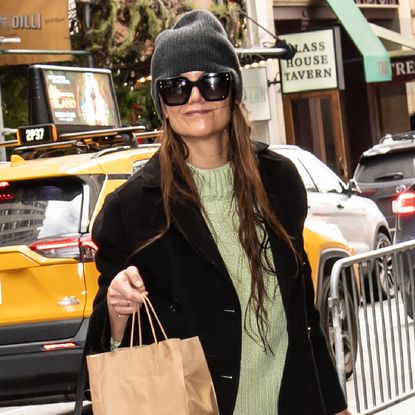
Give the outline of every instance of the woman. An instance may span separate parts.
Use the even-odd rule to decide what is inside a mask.
[[[183,15],[172,29],[162,32],[157,39],[152,60],[152,94],[164,128],[159,152],[128,182],[108,197],[94,225],[93,238],[99,248],[95,261],[100,272],[99,288],[90,322],[90,353],[101,352],[128,344],[128,325],[135,303],[141,305],[142,293],[148,293],[169,336],[185,338],[199,335],[213,379],[221,415],[347,414],[345,401],[319,325],[319,316],[314,306],[314,296],[308,261],[303,249],[302,230],[307,211],[306,193],[295,167],[286,159],[267,150],[266,145],[250,143],[250,129],[241,106],[242,82],[238,59],[219,21],[210,12],[198,10]]]

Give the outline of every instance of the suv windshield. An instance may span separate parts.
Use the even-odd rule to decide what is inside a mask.
[[[364,158],[360,162],[355,174],[355,178],[358,182],[367,183],[372,183],[378,181],[398,180],[415,177],[414,155],[414,151],[410,151],[406,152],[399,152]]]
[[[82,184],[73,180],[62,178],[57,179],[21,181],[11,182],[1,182],[0,193],[0,246],[6,246],[31,243],[37,240],[54,236],[78,233],[80,228],[82,201]]]

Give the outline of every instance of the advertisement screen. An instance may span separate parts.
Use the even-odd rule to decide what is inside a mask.
[[[110,73],[102,72],[77,71],[50,69],[43,69],[47,97],[49,102],[50,109],[54,124],[59,125],[111,126],[119,126],[119,122],[118,109],[113,92]]]

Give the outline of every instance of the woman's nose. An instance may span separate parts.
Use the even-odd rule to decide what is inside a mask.
[[[204,99],[200,92],[198,87],[197,86],[193,86],[190,97],[189,98],[189,102],[198,102],[204,100]]]

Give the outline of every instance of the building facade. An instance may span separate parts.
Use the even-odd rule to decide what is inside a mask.
[[[292,63],[281,64],[281,71],[276,78],[278,83],[271,83],[273,90],[269,90],[270,102],[274,101],[273,122],[268,124],[268,134],[263,133],[264,126],[254,131],[270,142],[284,142],[298,145],[314,153],[346,179],[351,176],[361,153],[373,145],[385,134],[411,130],[411,116],[415,111],[415,94],[414,90],[415,68],[414,14],[415,0],[261,0],[248,2],[248,12],[257,11],[256,18],[263,17],[260,23],[288,40],[293,38],[298,52]],[[258,28],[252,31],[255,35],[259,47],[264,34]],[[269,80],[275,80],[272,69],[268,67]],[[296,81],[293,88],[284,84],[284,81]],[[330,75],[338,80],[333,83],[327,82]],[[265,15],[273,16],[273,23],[266,20]],[[329,38],[333,31],[333,45]],[[279,72],[279,68],[274,68],[274,72]]]

